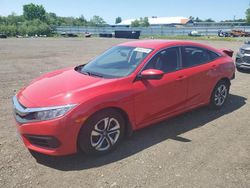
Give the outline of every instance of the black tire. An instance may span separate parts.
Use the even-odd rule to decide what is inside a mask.
[[[78,145],[80,149],[81,150],[85,153],[91,155],[102,155],[110,152],[114,150],[119,144],[123,138],[124,137],[125,121],[122,115],[117,111],[113,109],[107,109],[99,112],[90,117],[87,121],[82,127],[79,133],[78,140]]]
[[[215,87],[210,98],[210,102],[209,107],[212,109],[220,109],[225,103],[227,99],[229,94],[230,86],[229,82],[225,81],[226,80],[222,80],[218,82]]]

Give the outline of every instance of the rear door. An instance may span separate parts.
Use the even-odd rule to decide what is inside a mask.
[[[217,79],[217,66],[218,62],[215,60],[220,56],[214,52],[210,51],[206,49],[194,46],[184,46],[181,51],[182,57],[182,70],[186,73],[184,73],[187,77],[188,86],[187,99],[187,108],[192,108],[207,102],[209,100],[212,90]]]

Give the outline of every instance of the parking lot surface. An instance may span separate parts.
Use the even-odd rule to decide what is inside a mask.
[[[81,154],[56,158],[40,155],[33,157],[18,138],[12,113],[11,98],[19,89],[28,84],[31,80],[44,73],[61,68],[83,64],[110,47],[127,40],[93,38],[89,39],[57,39],[49,38],[45,39],[0,39],[0,187],[204,187],[246,187],[250,187],[250,106],[249,102],[250,94],[250,72],[236,72],[236,79],[232,81],[231,94],[227,103],[221,111],[211,111],[205,107],[192,111],[137,132],[123,142],[117,150],[110,154],[96,158],[87,157]],[[203,41],[200,42],[220,48],[229,48],[235,51],[241,46],[241,42]]]

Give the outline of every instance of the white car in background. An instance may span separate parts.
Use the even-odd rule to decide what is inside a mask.
[[[250,70],[250,40],[244,42],[246,43],[242,46],[240,48],[237,54],[236,55],[236,66],[237,70],[247,69]]]

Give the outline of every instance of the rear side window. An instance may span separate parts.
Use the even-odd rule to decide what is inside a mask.
[[[207,50],[210,57],[210,61],[212,61],[218,58],[219,57],[221,56],[216,53],[212,51]]]
[[[194,66],[204,64],[208,62],[212,61],[219,57],[219,55],[213,52],[206,49],[201,48],[197,47],[182,47],[182,67],[185,68]]]

